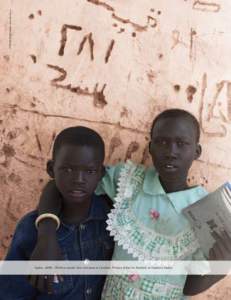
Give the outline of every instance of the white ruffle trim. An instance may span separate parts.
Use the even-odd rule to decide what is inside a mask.
[[[175,260],[186,257],[196,251],[199,247],[198,241],[192,229],[188,226],[185,230],[174,236],[171,236],[160,234],[148,228],[138,220],[134,213],[133,213],[131,205],[132,199],[139,190],[143,182],[145,171],[144,166],[136,166],[129,160],[121,171],[118,183],[118,188],[116,197],[114,207],[108,216],[107,225],[108,223],[107,229],[110,231],[110,235],[113,236],[120,246],[135,258],[142,260]]]
[[[158,300],[162,299],[167,300],[178,300],[182,298],[183,290],[183,286],[176,285],[166,282],[159,280],[151,279],[153,280],[140,280],[140,282],[128,282],[126,276],[117,276],[108,276],[105,283],[104,288],[102,295],[102,300],[136,300]]]

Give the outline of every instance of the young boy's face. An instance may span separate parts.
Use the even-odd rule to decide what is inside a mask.
[[[87,199],[88,200],[94,192],[96,188],[98,183],[103,175],[103,162],[98,150],[90,146],[78,146],[74,145],[64,144],[58,151],[56,155],[55,159],[53,163],[53,175],[58,189],[62,195],[65,201],[73,203],[73,202],[80,203]]]
[[[183,118],[165,118],[158,120],[153,129],[152,137],[150,145],[150,153],[152,157],[153,163],[158,172],[160,177],[163,182],[171,182],[169,181],[175,182],[185,180],[187,179],[188,172],[191,165],[193,161],[199,157],[201,152],[201,148],[197,141],[197,134],[195,126],[189,119]]]

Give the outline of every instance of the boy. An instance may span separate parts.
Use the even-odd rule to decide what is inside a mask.
[[[85,127],[71,127],[64,130],[56,137],[53,148],[52,160],[48,161],[47,166],[47,171],[51,178],[54,178],[56,187],[61,195],[62,206],[59,217],[62,222],[57,232],[58,244],[61,250],[60,258],[63,257],[67,260],[110,260],[113,249],[113,241],[106,229],[106,216],[110,208],[107,200],[105,196],[97,196],[94,192],[98,183],[104,174],[104,143],[101,137],[95,131]],[[73,300],[80,299],[99,300],[102,292],[105,276],[68,276],[63,276],[63,280],[58,283],[54,282],[52,287],[54,294],[41,293],[30,285],[27,281],[25,276],[9,276],[5,278],[5,283],[2,279],[2,286],[0,290],[0,298],[5,300],[32,299],[46,300],[50,299],[59,300]],[[33,211],[23,217],[17,226],[6,260],[29,260],[37,239],[37,233],[34,223],[38,215],[37,211]]]
[[[207,192],[201,186],[189,187],[187,181],[187,175],[193,161],[201,155],[201,147],[199,143],[200,131],[198,122],[195,117],[186,111],[178,109],[171,109],[163,112],[154,120],[151,131],[150,154],[152,158],[154,167],[146,169],[142,166],[135,165],[131,162],[108,169],[105,176],[98,187],[98,194],[106,192],[116,204],[109,215],[108,227],[116,242],[113,256],[113,260],[203,260],[204,257],[189,223],[182,213],[182,209],[205,196]],[[125,276],[107,276],[102,299],[113,300],[125,299],[130,300],[163,300],[184,299],[183,293],[189,295],[202,292],[224,276],[188,276],[186,281],[186,275],[164,276],[153,275],[149,276],[139,276],[135,275]],[[231,243],[229,237],[225,248],[223,244],[223,237],[221,237],[213,248],[210,258],[223,259],[230,259]],[[50,194],[43,195],[40,204],[40,210],[45,211],[55,212],[60,201]]]

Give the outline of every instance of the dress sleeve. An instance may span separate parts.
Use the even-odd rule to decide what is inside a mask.
[[[98,195],[102,194],[106,194],[114,201],[117,191],[118,181],[120,174],[122,167],[123,169],[124,164],[119,164],[115,166],[107,166],[106,168],[106,172],[104,176],[98,185],[96,191],[94,192]]]
[[[35,213],[30,213],[23,217],[20,221],[17,226],[9,249],[7,254],[4,260],[13,261],[18,261],[29,260],[29,256],[35,244],[36,234],[36,229],[33,228],[34,226]],[[40,293],[30,285],[27,279],[27,275],[6,275],[2,274],[0,277],[0,299],[20,300],[18,299],[28,300],[35,299],[34,297]]]

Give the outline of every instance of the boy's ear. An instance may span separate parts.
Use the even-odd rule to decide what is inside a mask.
[[[48,175],[52,178],[54,178],[54,170],[53,169],[54,165],[54,161],[53,160],[49,160],[47,163],[47,171]]]
[[[151,153],[151,140],[149,143],[149,153]]]
[[[202,148],[200,144],[197,144],[196,148],[195,159],[198,159],[200,156],[202,152]]]

